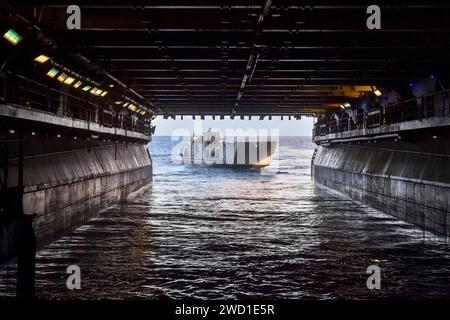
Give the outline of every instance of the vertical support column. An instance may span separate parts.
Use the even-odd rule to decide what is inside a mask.
[[[401,112],[400,110],[401,114],[401,119],[400,119],[402,123],[404,121],[405,105],[406,104],[402,103],[400,104]]]
[[[100,123],[99,119],[100,121],[99,116],[99,107],[97,106],[95,106],[95,113],[94,118],[95,116],[94,121],[94,122],[98,124]]]
[[[115,138],[114,142],[114,146],[115,160],[117,160],[117,138]]]
[[[420,112],[419,119],[420,121],[423,117],[424,111],[424,100],[423,95],[420,99]]]
[[[23,195],[24,188],[23,177],[23,160],[24,154],[23,147],[24,149],[23,138],[23,133],[21,128],[19,128],[19,132],[18,133],[19,136],[18,143],[18,191],[20,195]]]
[[[51,108],[51,99],[50,88],[48,85],[46,88],[45,97],[46,111],[49,112],[50,112]]]
[[[442,95],[442,116],[445,117],[445,91],[441,93]]]
[[[366,129],[367,127],[367,112],[364,112],[363,115],[363,129]]]
[[[8,150],[8,143],[6,140],[2,145],[2,152],[3,158],[2,156],[3,175],[3,183],[2,188],[5,190],[9,189],[8,188],[8,181],[9,177],[8,176],[9,172],[8,167],[9,157]]]
[[[0,100],[2,100],[5,104],[7,100],[7,73],[2,70],[0,70]]]

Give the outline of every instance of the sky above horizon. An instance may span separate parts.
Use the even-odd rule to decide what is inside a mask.
[[[288,120],[286,116],[282,121],[279,117],[272,117],[272,120],[255,118],[248,120],[247,116],[243,121],[238,117],[232,120],[228,118],[221,120],[218,119],[214,120],[210,117],[205,117],[205,120],[201,120],[198,116],[194,121],[191,116],[185,116],[182,121],[179,116],[175,119],[164,119],[159,116],[151,123],[156,125],[155,135],[164,136],[190,136],[194,132],[198,134],[204,132],[210,128],[220,130],[223,134],[228,130],[232,132],[238,130],[255,130],[258,132],[265,130],[274,132],[278,130],[280,136],[312,136],[312,131],[314,118],[310,117],[302,117],[301,120]]]

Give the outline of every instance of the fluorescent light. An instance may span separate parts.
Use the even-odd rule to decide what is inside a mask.
[[[104,91],[99,95],[103,97],[107,95],[108,93],[108,91]]]
[[[71,85],[75,80],[75,78],[71,77],[67,77],[67,79],[65,79],[64,84]]]
[[[69,77],[64,73],[63,73],[59,76],[58,76],[57,80],[61,82],[63,82]]]
[[[102,94],[102,90],[95,87],[89,92],[92,94],[98,96]]]
[[[129,104],[129,102],[127,102],[123,104],[123,107],[127,107]]]
[[[3,39],[4,38],[8,41],[15,46],[16,45],[22,40],[22,37],[18,34],[12,29],[10,29],[3,35]]]
[[[92,87],[88,85],[85,86],[81,89],[86,92],[90,90]]]
[[[345,109],[345,106],[342,104],[341,104],[338,106],[342,109]]]
[[[47,73],[47,76],[51,78],[54,78],[59,72],[60,71],[54,68],[50,69]]]
[[[122,101],[115,101],[114,103],[117,105],[119,105],[123,103]]]
[[[37,57],[33,60],[40,63],[44,63],[50,59],[48,56],[45,55],[41,55]]]
[[[76,88],[76,89],[80,87],[82,83],[83,82],[79,81],[74,84],[74,88]]]
[[[344,103],[343,105],[346,109],[347,108],[351,107],[351,104],[347,102],[348,103]]]
[[[115,86],[112,84],[110,84],[109,87],[112,88]]]
[[[373,91],[376,96],[381,96],[382,94],[382,92],[381,91],[377,89],[378,90]]]

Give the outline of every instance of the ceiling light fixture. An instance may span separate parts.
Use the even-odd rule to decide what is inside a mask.
[[[71,85],[75,80],[75,78],[68,76],[64,81],[63,83],[67,85]]]
[[[54,78],[59,72],[60,71],[54,68],[50,69],[47,73],[47,76],[51,78]]]
[[[61,82],[63,82],[69,77],[64,73],[62,73],[62,74],[58,76],[57,80]]]
[[[48,56],[41,54],[43,55],[40,55],[33,60],[40,63],[42,63],[40,64],[47,62],[50,58]]]
[[[16,45],[22,40],[22,37],[12,29],[9,29],[3,36],[6,40],[15,46]]]

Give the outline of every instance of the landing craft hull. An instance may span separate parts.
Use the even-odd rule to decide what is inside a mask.
[[[186,143],[183,152],[183,164],[198,164],[226,167],[251,168],[268,166],[272,163],[272,158],[277,146],[277,142],[273,141],[237,141],[233,142],[217,141],[211,144],[203,143],[200,139],[197,141],[191,141]]]

